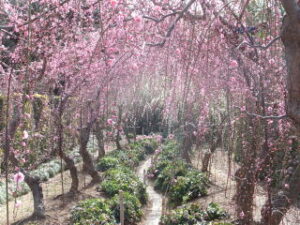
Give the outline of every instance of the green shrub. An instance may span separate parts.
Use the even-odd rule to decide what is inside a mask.
[[[111,169],[106,172],[104,181],[100,184],[101,188],[101,189],[107,196],[112,197],[117,194],[118,194],[120,190],[127,192],[133,193],[139,199],[142,204],[146,204],[147,198],[146,188],[144,185],[134,173],[129,169],[125,167],[118,167],[120,168]]]
[[[109,204],[104,200],[102,199],[89,199],[81,202],[75,207],[72,209],[71,213],[71,217],[72,225],[90,225],[94,224],[105,225],[117,225],[115,218]]]
[[[155,182],[155,187],[157,190],[166,191],[178,176],[185,176],[187,173],[189,168],[187,164],[183,161],[182,160],[179,160],[175,161],[169,161],[168,165],[164,167],[158,175]]]
[[[171,211],[169,214],[165,215],[161,218],[161,225],[233,225],[230,223],[223,222],[217,221],[213,221],[216,220],[223,219],[228,217],[226,212],[217,205],[219,204],[214,203],[210,203],[207,209],[205,210],[201,209],[198,205],[194,204],[189,205],[185,205],[181,207]]]
[[[206,215],[206,220],[213,221],[211,220],[222,219],[228,217],[228,214],[216,203],[210,203],[207,208],[206,212],[207,216]]]
[[[132,225],[137,224],[137,222],[141,221],[142,215],[143,215],[142,210],[141,204],[138,198],[133,194],[124,191],[123,195],[125,211],[124,213],[125,215],[125,224],[129,224]],[[111,208],[118,223],[119,222],[120,215],[120,206],[119,195],[115,195],[111,201]]]
[[[170,188],[169,193],[169,200],[170,204],[177,205],[179,205],[193,199],[203,196],[207,195],[208,180],[205,175],[204,175],[198,171],[194,170],[188,172],[185,176],[178,176],[175,183],[174,181]]]
[[[106,156],[101,159],[100,160],[97,165],[97,170],[102,171],[102,172],[107,170],[111,168],[115,168],[120,163],[118,159],[116,157],[110,156]]]
[[[199,222],[204,221],[204,217],[205,213],[201,210],[199,206],[192,204],[193,205],[186,206],[173,210],[168,214],[163,216],[161,220],[161,225],[195,225]]]

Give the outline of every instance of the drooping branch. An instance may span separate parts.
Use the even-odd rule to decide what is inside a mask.
[[[167,14],[158,19],[158,18],[153,17],[144,15],[143,18],[154,21],[154,22],[158,23],[163,21],[168,17],[178,14],[178,12],[174,12]]]
[[[278,115],[277,117],[277,115],[267,116],[260,115],[255,113],[251,113],[247,111],[243,110],[239,107],[237,106],[235,106],[233,107],[239,109],[241,113],[244,113],[251,117],[256,117],[262,119],[269,120],[267,119],[272,120],[278,120],[287,118],[287,115],[286,114],[282,115]]]
[[[280,40],[280,38],[282,37],[278,36],[277,37],[270,41],[267,45],[263,46],[264,45],[252,45],[251,43],[247,42],[243,42],[240,44],[239,45],[237,48],[238,50],[242,45],[246,45],[252,48],[258,48],[264,50],[268,49],[270,47],[278,40]]]
[[[162,42],[156,43],[148,43],[147,45],[152,47],[155,46],[159,46],[163,47],[166,42],[168,37],[169,38],[170,37],[173,31],[174,30],[177,23],[184,15],[193,4],[196,0],[190,0],[189,2],[182,11],[177,14],[179,14],[178,16],[172,23],[169,27],[165,36]]]

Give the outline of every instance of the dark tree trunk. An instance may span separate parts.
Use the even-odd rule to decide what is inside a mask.
[[[256,179],[256,171],[255,173],[256,165],[256,153],[257,147],[256,145],[257,141],[255,137],[256,133],[255,132],[253,123],[249,117],[248,123],[246,123],[250,125],[249,134],[250,140],[249,138],[249,143],[245,148],[244,156],[242,158],[242,163],[240,169],[238,169],[235,175],[236,181],[236,194],[235,198],[237,206],[236,210],[238,218],[240,224],[247,225],[253,225],[253,199],[255,187]]]
[[[98,148],[98,160],[102,158],[103,156],[104,158],[105,152],[104,137],[103,128],[100,121],[97,121],[95,124],[95,135],[97,140]]]
[[[287,106],[287,114],[289,118],[293,120],[296,130],[297,135],[299,138],[300,122],[300,22],[299,17],[300,15],[299,6],[295,0],[280,0],[287,14],[284,18],[282,27],[281,38],[285,47],[285,54],[287,65],[288,74],[287,77],[287,89],[288,93]],[[262,210],[262,219],[261,224],[268,225],[270,224],[275,225],[279,225],[288,210],[300,194],[300,180],[299,155],[293,160],[292,165],[289,165],[288,170],[289,175],[284,179],[282,188],[272,195],[271,204],[267,201]]]
[[[66,164],[67,169],[71,170],[70,171],[71,179],[72,180],[71,185],[69,192],[72,194],[74,194],[78,192],[79,185],[78,172],[75,164],[73,159],[68,156],[64,153],[62,151],[62,158]]]
[[[118,117],[117,128],[116,143],[117,149],[122,149],[120,142],[121,138],[120,132],[122,127],[121,128],[122,118],[122,106],[123,105],[119,106]]]
[[[64,136],[64,127],[62,121],[63,114],[64,110],[64,102],[61,101],[59,105],[57,123],[57,130],[59,138],[58,139],[57,149],[57,153],[62,160],[66,163],[67,169],[69,169],[71,177],[72,182],[71,185],[69,192],[70,194],[74,194],[78,192],[79,185],[78,172],[73,159],[66,155],[63,150]]]
[[[287,173],[284,177],[281,188],[275,193],[271,196],[271,201],[267,201],[261,211],[262,215],[262,219],[261,224],[268,225],[279,225],[292,204],[296,202],[299,196],[300,178],[300,166],[299,168],[300,158],[297,148],[293,150],[292,159],[287,166]],[[295,139],[293,145],[295,146],[299,146]]]
[[[92,158],[87,149],[87,145],[89,140],[90,134],[92,128],[92,124],[88,124],[87,127],[83,128],[80,128],[79,132],[80,132],[79,136],[80,150],[80,154],[83,160],[83,167],[84,171],[88,173],[92,178],[92,183],[96,183],[100,181],[101,181],[101,179],[98,173],[95,168]]]
[[[42,188],[39,181],[39,178],[29,176],[28,174],[25,174],[25,181],[30,188],[33,196],[34,204],[34,211],[32,217],[35,219],[41,219],[45,218],[45,210],[43,194]]]
[[[181,150],[181,156],[187,163],[191,163],[190,154],[194,141],[194,134],[193,136],[194,127],[190,124],[186,124],[184,127],[184,136],[182,145]]]
[[[208,168],[211,157],[214,153],[219,145],[221,141],[221,136],[218,136],[216,140],[213,140],[213,143],[212,143],[209,151],[205,153],[204,157],[202,161],[202,167],[201,171],[204,172],[208,172]]]
[[[288,12],[288,15],[284,18],[283,23],[281,36],[285,47],[285,53],[287,64],[288,73],[287,80],[288,97],[287,106],[287,113],[290,118],[300,127],[300,33],[299,8],[298,8],[295,16],[294,16]]]
[[[21,172],[24,174],[25,178],[24,180],[28,186],[29,186],[33,196],[34,204],[34,210],[32,216],[33,219],[44,219],[45,217],[45,209],[43,193],[42,188],[40,184],[40,181],[38,177],[34,177],[32,176],[22,169],[21,168]],[[10,154],[10,159],[14,166],[19,166],[18,160],[15,157],[13,153]]]

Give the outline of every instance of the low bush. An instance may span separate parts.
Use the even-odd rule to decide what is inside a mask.
[[[191,170],[184,176],[178,176],[174,182],[171,186],[169,192],[169,200],[170,204],[174,205],[178,205],[182,203],[184,203],[190,200],[195,199],[199,197],[207,195],[208,180],[206,176],[199,172],[195,170]]]
[[[110,205],[105,200],[101,199],[89,199],[81,202],[75,207],[72,209],[71,213],[71,217],[72,225],[88,225],[92,224],[107,225],[117,225],[113,212],[111,209]]]
[[[201,209],[198,205],[194,204],[189,205],[185,205],[181,207],[171,211],[169,214],[163,216],[161,220],[161,225],[215,225],[231,225],[233,224],[219,221],[214,221],[217,220],[228,218],[228,216],[223,209],[222,209],[215,203],[210,203],[206,210]],[[212,213],[213,211],[213,217],[211,217]]]
[[[139,200],[136,196],[137,195],[128,192],[124,192],[123,195],[125,211],[124,213],[125,219],[125,224],[129,224],[133,225],[136,224],[141,221],[143,213],[141,204]],[[121,222],[119,221],[120,215],[120,206],[119,195],[115,195],[111,201],[110,205],[117,222]]]
[[[118,159],[115,157],[109,156],[105,156],[107,157],[104,157],[99,161],[97,165],[97,169],[98,171],[102,171],[102,172],[107,170],[111,168],[114,168],[120,164],[119,159]]]
[[[104,180],[100,185],[101,189],[107,196],[112,197],[117,194],[118,194],[120,190],[134,194],[139,200],[142,204],[146,204],[147,198],[146,187],[133,172],[129,169],[125,167],[119,167],[117,168],[108,170],[105,174],[105,178]]]
[[[161,152],[153,165],[148,169],[148,175],[154,179],[154,185],[155,189],[160,191],[167,192],[169,199],[169,204],[172,206],[176,206],[199,197],[207,195],[207,189],[209,186],[209,181],[206,175],[195,169],[179,157],[179,151],[177,145],[175,141],[168,141],[163,147]]]

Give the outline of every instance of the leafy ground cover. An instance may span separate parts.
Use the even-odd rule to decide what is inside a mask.
[[[183,160],[179,158],[179,150],[175,141],[169,141],[162,147],[161,152],[156,160],[148,170],[148,176],[154,180],[155,189],[163,192],[168,194],[169,206],[177,206],[199,197],[207,195],[207,189],[209,186],[209,181],[206,175],[197,170]]]
[[[217,221],[223,219],[230,217],[229,216],[218,204],[214,203],[210,203],[208,207],[206,209],[202,209],[198,205],[194,204],[188,205],[184,205],[173,210],[169,213],[161,217],[161,225],[233,225],[230,223]]]

